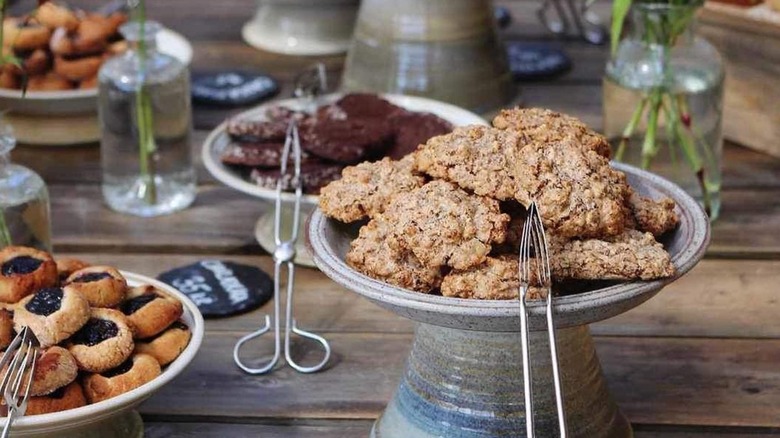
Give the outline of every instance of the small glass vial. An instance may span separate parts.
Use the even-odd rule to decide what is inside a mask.
[[[101,131],[102,192],[109,207],[120,212],[141,216],[155,216],[167,214],[186,208],[194,201],[196,191],[195,176],[190,145],[191,129],[191,113],[188,69],[180,61],[157,50],[155,37],[160,28],[159,23],[148,21],[143,25],[135,21],[124,25],[120,30],[131,47],[126,53],[107,61],[99,72],[99,112]]]
[[[34,247],[46,251],[52,251],[51,242],[50,209],[48,191],[43,179],[36,173],[25,167],[11,163],[9,158],[10,152],[16,145],[16,140],[12,128],[0,117],[0,248],[11,245],[17,245]]]

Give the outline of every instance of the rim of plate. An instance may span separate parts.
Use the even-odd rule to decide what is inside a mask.
[[[127,280],[129,285],[133,286],[148,283],[178,298],[193,321],[190,326],[191,338],[187,347],[159,376],[143,385],[125,393],[101,402],[73,409],[52,413],[18,418],[11,429],[21,431],[55,427],[59,425],[75,426],[81,424],[90,423],[116,414],[120,411],[139,403],[159,390],[180,374],[191,362],[199,350],[204,336],[204,320],[196,305],[183,293],[169,285],[142,275],[125,271],[119,271]],[[6,418],[0,418],[0,427],[5,425]]]
[[[226,145],[228,140],[226,132],[227,120],[215,128],[204,141],[201,152],[201,157],[204,165],[212,176],[229,187],[249,195],[272,201],[276,200],[276,190],[260,187],[244,178],[236,171],[221,163],[219,156],[222,148]],[[400,107],[413,111],[425,111],[436,115],[456,126],[462,126],[472,124],[488,125],[486,121],[475,113],[451,104],[424,97],[376,93],[381,97]],[[239,118],[261,118],[269,107],[279,105],[300,108],[305,104],[306,100],[302,98],[289,98],[266,102],[232,117]],[[331,103],[348,93],[339,92],[321,96],[319,105]],[[303,194],[302,203],[313,205],[317,205],[319,196]],[[283,202],[295,202],[294,194],[283,192],[282,197]]]

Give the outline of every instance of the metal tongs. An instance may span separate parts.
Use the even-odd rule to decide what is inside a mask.
[[[23,416],[27,407],[40,345],[38,340],[32,331],[28,327],[24,327],[11,342],[0,360],[0,370],[5,370],[0,387],[0,393],[8,408],[8,413],[5,425],[0,437],[8,438],[12,424],[17,418]]]
[[[286,265],[287,269],[284,353],[287,364],[297,371],[303,373],[312,373],[321,370],[329,360],[331,353],[329,342],[321,336],[298,328],[295,320],[292,315],[295,267],[293,261],[296,254],[295,245],[298,238],[302,192],[301,167],[301,148],[297,126],[294,119],[288,127],[281,163],[281,173],[276,188],[274,223],[274,235],[276,247],[273,254],[274,266],[274,312],[273,323],[275,343],[275,352],[270,362],[259,368],[250,367],[243,363],[239,356],[239,352],[243,344],[250,340],[261,336],[271,329],[271,317],[266,314],[264,327],[241,338],[234,347],[233,356],[235,363],[244,371],[251,374],[263,374],[272,370],[280,359],[281,351],[280,316],[281,286],[281,273],[282,265]],[[290,353],[291,333],[313,340],[321,344],[324,350],[324,357],[317,365],[306,367],[295,362]],[[288,182],[295,190],[294,212],[291,236],[288,240],[282,240],[281,233],[282,223],[282,194],[284,186]],[[293,178],[288,179],[288,165],[291,152],[294,160]]]
[[[596,0],[544,0],[541,6],[537,11],[537,15],[544,26],[551,32],[557,35],[568,35],[570,31],[570,24],[568,16],[570,16],[578,36],[591,44],[600,45],[605,43],[607,39],[607,32],[596,14],[589,10],[590,6]],[[551,16],[550,11],[551,7],[555,11],[557,18]]]
[[[563,392],[560,377],[552,302],[553,302],[548,246],[540,214],[536,203],[532,201],[522,232],[519,257],[519,269],[520,283],[519,298],[521,310],[521,329],[526,426],[527,438],[534,438],[533,380],[531,370],[527,305],[528,293],[532,285],[541,289],[546,298],[546,317],[554,382],[560,437],[564,438],[568,436],[563,399]]]

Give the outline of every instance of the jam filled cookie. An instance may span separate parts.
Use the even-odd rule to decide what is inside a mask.
[[[74,381],[68,385],[57,390],[45,396],[30,397],[25,414],[27,416],[44,414],[58,412],[85,406],[87,403],[82,387],[78,382]]]
[[[96,373],[100,373],[116,367],[126,360],[132,354],[134,347],[131,330],[124,315],[120,312],[112,309],[103,309],[93,308],[89,320],[70,340],[68,348],[76,360],[80,369]]]
[[[32,386],[30,392],[32,396],[40,396],[49,394],[73,382],[76,378],[78,374],[78,368],[75,360],[71,353],[67,350],[58,346],[54,346],[40,352],[40,354],[36,362]]]
[[[54,2],[47,2],[38,7],[35,16],[40,23],[52,29],[60,28],[64,28],[68,31],[73,31],[77,29],[79,25],[79,20],[76,14],[65,6]]]
[[[161,374],[161,368],[156,359],[149,355],[143,354],[136,354],[116,368],[99,374],[91,374],[85,377],[83,383],[84,389],[87,399],[91,403],[96,403],[119,395],[132,390],[152,380]]]
[[[73,290],[83,295],[92,307],[113,307],[122,302],[125,298],[127,283],[124,277],[114,268],[106,266],[91,266],[72,273],[65,281],[65,287]]]
[[[34,50],[34,49],[46,47],[51,36],[51,30],[45,26],[30,21],[13,18],[6,18],[3,22],[4,40],[10,42],[14,50],[25,51]]]
[[[127,300],[119,307],[127,317],[137,339],[144,339],[149,338],[160,333],[181,317],[183,311],[182,304],[177,300],[166,293],[159,290],[150,285],[142,285],[129,290],[127,294]]]
[[[140,354],[147,354],[155,358],[162,367],[174,361],[187,346],[191,337],[191,333],[188,327],[180,321],[173,323],[170,327],[159,335],[146,341],[137,341],[135,347],[135,353]]]
[[[42,75],[32,75],[28,77],[27,84],[27,91],[61,91],[73,89],[73,85],[71,82],[52,71]]]
[[[39,289],[41,290],[19,302],[14,312],[14,326],[18,333],[22,327],[27,326],[31,329],[38,339],[42,348],[48,347],[57,344],[73,335],[90,319],[90,309],[87,300],[81,295],[74,291],[56,287]]]
[[[78,259],[70,258],[62,258],[56,260],[56,264],[58,273],[58,277],[60,282],[64,282],[71,274],[79,270],[86,268],[90,266],[88,263]]]
[[[68,59],[61,57],[56,57],[54,61],[54,72],[66,79],[75,82],[95,76],[103,62],[102,56],[88,56],[86,57]]]
[[[0,251],[0,302],[7,302],[14,303],[41,288],[54,286],[57,282],[57,270],[56,265],[51,256],[45,252],[26,247],[8,246]]]
[[[5,350],[16,335],[13,326],[13,310],[6,307],[0,307],[0,350]]]

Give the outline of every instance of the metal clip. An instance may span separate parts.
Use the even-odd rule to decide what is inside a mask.
[[[577,36],[592,44],[597,45],[604,44],[607,40],[607,32],[596,15],[589,9],[594,0],[566,0],[565,7],[561,0],[544,0],[541,6],[537,11],[537,15],[544,26],[551,32],[557,35],[568,35],[571,27],[569,20],[569,16],[574,23]],[[550,12],[551,7],[556,11],[557,18],[551,17]]]
[[[251,374],[263,374],[272,370],[279,361],[281,354],[280,313],[281,289],[281,267],[286,264],[287,272],[284,347],[284,355],[287,363],[295,370],[302,373],[312,373],[321,370],[329,360],[331,353],[331,348],[328,341],[320,335],[298,328],[292,313],[293,301],[295,267],[293,261],[296,255],[295,244],[298,238],[302,192],[301,167],[301,148],[297,125],[293,119],[288,128],[282,158],[279,181],[277,182],[274,221],[274,235],[276,247],[273,254],[274,266],[274,308],[273,325],[275,344],[274,356],[265,366],[258,368],[250,367],[243,363],[239,356],[242,345],[250,340],[261,336],[271,329],[272,321],[269,315],[265,315],[265,324],[260,329],[241,338],[234,347],[233,356],[235,363],[244,371]],[[295,362],[290,353],[291,333],[319,342],[324,350],[324,357],[317,365],[306,367]],[[285,241],[281,236],[282,220],[281,216],[282,206],[282,193],[287,185],[295,188],[294,212],[291,236]],[[288,163],[292,152],[294,163],[294,170],[292,178],[288,180]]]

